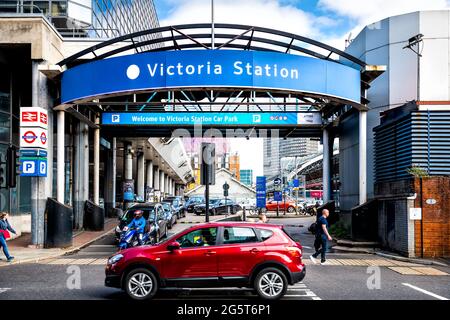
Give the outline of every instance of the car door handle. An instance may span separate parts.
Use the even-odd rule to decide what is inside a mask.
[[[208,251],[204,254],[207,256],[211,256],[216,254],[216,252],[214,251]]]
[[[256,248],[252,248],[254,249],[250,250],[250,253],[255,254],[256,254],[260,251]]]

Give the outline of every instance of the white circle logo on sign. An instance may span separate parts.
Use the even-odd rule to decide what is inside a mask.
[[[134,80],[138,78],[140,74],[140,68],[136,65],[130,65],[127,70],[127,76],[130,80]]]

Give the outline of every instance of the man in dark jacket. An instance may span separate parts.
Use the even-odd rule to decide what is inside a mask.
[[[9,232],[16,234],[16,232],[10,225],[7,219],[7,213],[0,213],[0,246],[1,246],[6,257],[8,262],[12,261],[15,258],[9,254],[8,247],[6,241],[6,237],[5,235]]]
[[[316,237],[314,245],[316,251],[310,258],[314,264],[316,263],[315,259],[321,254],[321,264],[324,265],[326,264],[326,253],[328,245],[328,241],[333,240],[328,231],[329,225],[327,219],[329,215],[329,210],[325,209],[322,212],[322,216],[317,220],[316,224]]]

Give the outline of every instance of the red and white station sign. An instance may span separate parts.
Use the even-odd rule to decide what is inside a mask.
[[[20,148],[38,148],[47,149],[48,143],[48,133],[46,129],[38,128],[26,127],[22,127],[24,128],[20,128]]]
[[[47,110],[39,107],[21,107],[20,110],[20,127],[37,127],[45,129],[48,129],[48,115]]]

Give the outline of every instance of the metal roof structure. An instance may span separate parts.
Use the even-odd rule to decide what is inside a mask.
[[[165,89],[116,95],[64,106],[65,110],[95,128],[93,115],[105,112],[219,112],[224,113],[247,112],[307,112],[316,111],[321,113],[324,119],[334,118],[338,117],[352,108],[366,110],[365,90],[369,88],[369,83],[384,71],[376,66],[370,66],[361,60],[340,50],[310,38],[286,32],[262,27],[233,24],[220,24],[200,23],[162,27],[138,32],[122,36],[102,42],[69,57],[57,64],[64,70],[91,62],[126,55],[152,52],[190,50],[239,50],[273,52],[286,54],[307,56],[351,67],[361,72],[361,103],[349,105],[348,101],[313,93],[291,92],[280,90],[258,90],[251,88],[193,88]],[[289,129],[281,132],[281,136],[320,136],[322,127],[305,129],[304,133]],[[168,136],[170,130],[156,129],[155,136]],[[143,136],[145,132],[128,132],[129,136],[139,135]],[[62,106],[57,106],[54,110],[62,110]],[[153,39],[147,40],[150,34]]]

